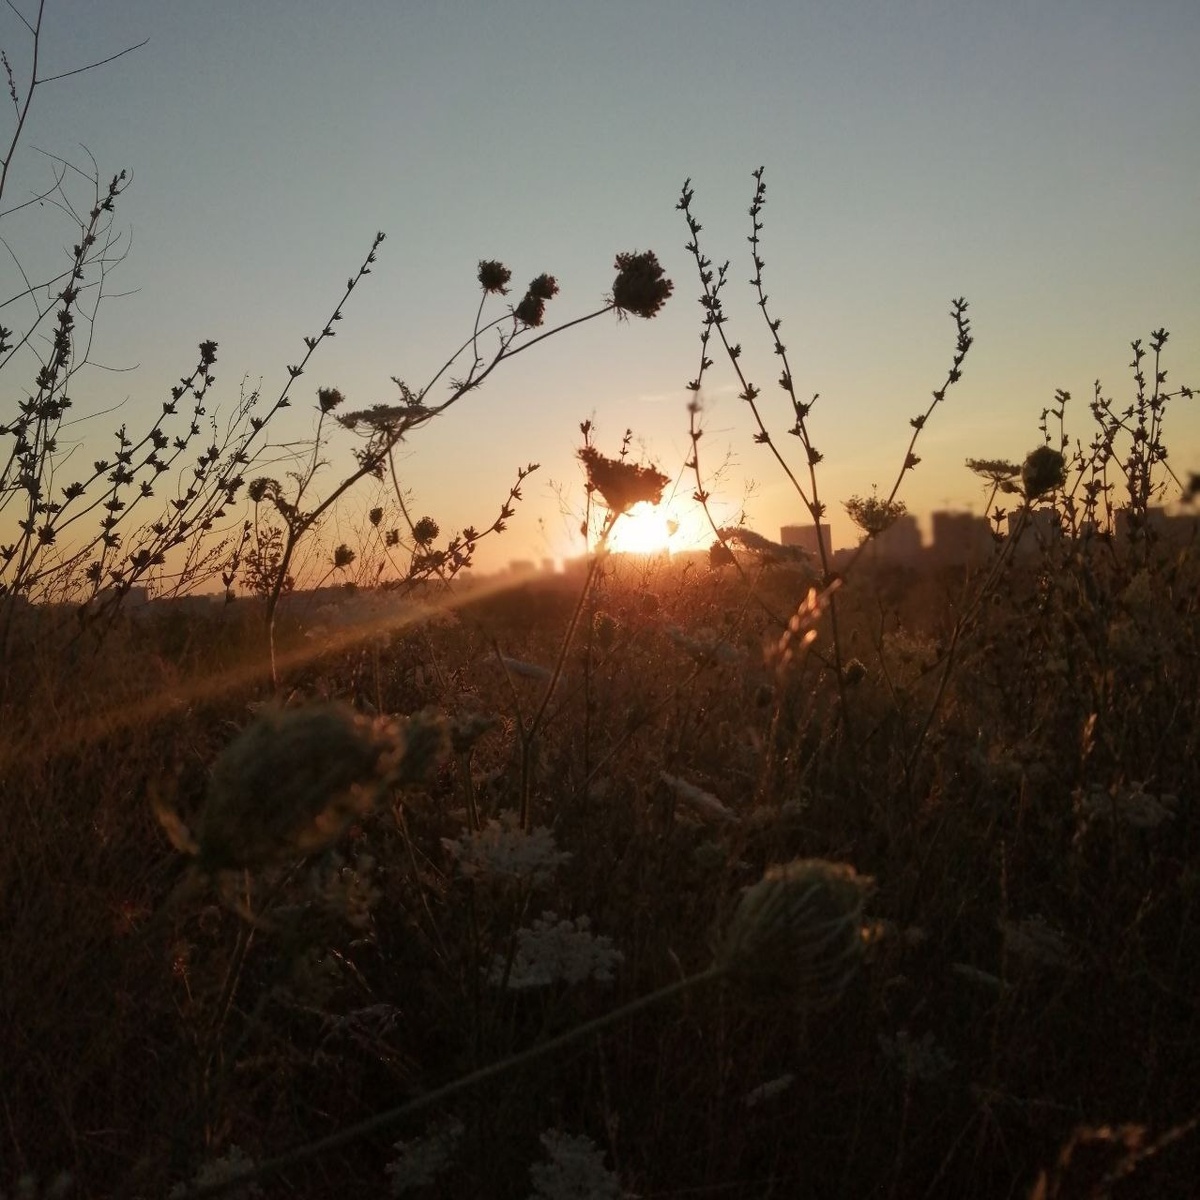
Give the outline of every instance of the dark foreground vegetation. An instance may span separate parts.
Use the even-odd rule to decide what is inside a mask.
[[[284,629],[285,685],[273,690],[260,618],[189,627],[147,618],[117,626],[98,650],[41,625],[7,664],[4,722],[5,837],[0,844],[3,1154],[8,1175],[71,1172],[79,1195],[162,1196],[220,1159],[230,1168],[271,1159],[413,1099],[706,967],[741,893],[771,864],[814,858],[849,862],[876,882],[865,909],[862,965],[827,1004],[801,1004],[778,986],[712,982],[260,1182],[264,1195],[381,1194],[407,1180],[398,1144],[433,1138],[446,1161],[418,1196],[527,1196],[546,1130],[587,1138],[632,1195],[813,1196],[1185,1196],[1197,1177],[1200,842],[1197,835],[1200,669],[1195,546],[1064,544],[1002,570],[859,578],[838,592],[843,668],[832,669],[828,611],[815,617],[816,640],[785,662],[779,628],[808,592],[790,566],[675,570],[601,566],[558,680],[548,679],[575,605],[570,593],[548,587],[530,621],[530,594],[500,593],[406,628],[406,605],[366,632],[352,627],[353,602],[316,637]],[[169,905],[185,866],[154,815],[156,805],[195,823],[215,760],[268,700],[300,710],[331,697],[369,714],[445,713],[456,726],[414,779],[388,785],[329,848],[223,871]],[[549,707],[535,736],[527,734],[549,688]]]

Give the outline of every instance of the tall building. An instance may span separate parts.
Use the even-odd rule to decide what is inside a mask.
[[[932,552],[936,562],[946,565],[967,565],[976,564],[986,560],[994,544],[987,519],[968,512],[937,511],[932,514],[931,521],[933,537]]]
[[[923,542],[917,519],[913,514],[907,512],[898,516],[892,524],[873,539],[874,555],[877,561],[898,564],[915,564],[920,560],[923,550]]]
[[[829,523],[822,522],[819,526],[819,542],[818,538],[818,527],[811,523],[803,525],[786,525],[781,528],[780,541],[782,545],[799,547],[820,560],[822,543],[827,556],[832,553],[831,534],[831,527]]]

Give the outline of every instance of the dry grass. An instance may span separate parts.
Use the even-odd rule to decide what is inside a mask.
[[[494,660],[551,665],[576,597],[549,584],[466,604],[452,619],[323,653],[293,630],[292,700],[338,697],[385,712],[488,716],[431,773],[393,793],[328,854],[251,874],[230,873],[166,913],[159,911],[185,869],[152,818],[151,798],[166,793],[185,815],[201,808],[208,768],[269,692],[264,654],[247,663],[253,630],[173,622],[128,626],[95,651],[41,629],[7,665],[0,1048],[6,1174],[72,1172],[80,1195],[161,1195],[234,1147],[260,1160],[325,1136],[706,967],[738,895],[771,864],[806,856],[849,862],[876,879],[867,967],[832,1008],[807,1013],[775,991],[715,986],[646,1011],[567,1053],[490,1083],[444,1110],[463,1124],[463,1143],[430,1195],[525,1195],[541,1131],[554,1126],[593,1137],[629,1191],[651,1196],[719,1186],[718,1195],[1029,1195],[1082,1195],[1085,1168],[1121,1195],[1186,1195],[1198,1161],[1196,1136],[1169,1136],[1195,1118],[1200,970],[1193,924],[1200,874],[1196,827],[1198,697],[1195,563],[1188,552],[1095,573],[1069,561],[1011,571],[962,635],[946,686],[939,688],[954,610],[925,607],[921,625],[903,612],[906,596],[951,591],[951,581],[860,578],[840,593],[842,636],[866,671],[840,696],[827,668],[828,631],[782,672],[763,658],[772,624],[738,579],[706,573],[601,574],[532,755],[532,817],[571,858],[539,879],[459,871],[444,842],[520,806],[523,751],[515,713],[532,709],[541,685]],[[589,925],[622,955],[612,980],[518,990],[486,986],[487,965],[514,953],[518,932],[546,912]],[[283,1173],[289,1194],[320,1196],[384,1187],[394,1141],[421,1135],[421,1121]],[[784,573],[761,579],[758,598],[787,612],[800,597]],[[712,796],[733,820],[690,803],[664,772]],[[1138,1137],[1090,1137],[1086,1128],[1140,1126]],[[1073,1137],[1083,1147],[1065,1167],[1053,1165]],[[754,1091],[781,1079],[777,1093],[748,1105]]]

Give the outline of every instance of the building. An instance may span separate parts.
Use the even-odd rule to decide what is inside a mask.
[[[994,542],[987,519],[968,512],[937,511],[932,514],[931,521],[933,540],[931,549],[934,560],[941,565],[975,565],[985,561],[991,553]]]
[[[873,539],[873,556],[877,562],[899,565],[915,565],[920,562],[924,550],[923,541],[918,522],[915,516],[907,512],[899,515],[888,528],[884,530]]]
[[[823,522],[819,526],[819,542],[818,538],[818,528],[815,524],[795,525],[786,525],[781,528],[780,541],[783,546],[793,546],[803,549],[820,561],[822,554],[822,545],[826,557],[832,554],[831,531],[830,524]]]

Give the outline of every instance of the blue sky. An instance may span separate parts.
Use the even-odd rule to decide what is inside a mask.
[[[591,311],[611,285],[617,251],[655,249],[677,289],[657,320],[619,325],[607,316],[524,354],[411,443],[403,480],[444,529],[489,523],[521,463],[541,462],[509,534],[479,554],[484,568],[515,558],[568,553],[582,488],[573,456],[580,420],[593,418],[609,451],[628,425],[660,467],[674,477],[687,454],[686,381],[696,373],[699,291],[676,198],[690,176],[708,254],[734,260],[725,309],[784,444],[788,413],[748,285],[747,214],[754,167],[767,166],[766,279],[801,393],[822,393],[812,419],[838,544],[852,539],[839,502],[894,479],[914,416],[944,377],[953,346],[950,299],[967,296],[976,338],[962,381],[930,425],[903,494],[913,511],[982,503],[964,457],[1020,457],[1037,442],[1037,416],[1060,386],[1075,396],[1073,429],[1084,437],[1093,380],[1121,403],[1131,396],[1128,341],[1167,326],[1170,381],[1200,384],[1200,7],[1191,0],[1146,3],[764,3],[380,2],[126,0],[114,5],[46,0],[43,71],[64,71],[148,37],[147,46],[109,66],[39,89],[5,204],[24,198],[46,175],[33,146],[69,156],[86,144],[106,176],[126,167],[135,177],[116,214],[133,243],[96,330],[95,359],[136,371],[93,373],[75,388],[77,410],[122,405],[94,428],[148,423],[203,338],[219,342],[217,402],[232,407],[243,375],[274,395],[380,229],[388,233],[376,266],[300,386],[279,438],[302,438],[316,386],[336,384],[357,408],[394,398],[393,374],[419,387],[471,329],[479,258],[502,258],[520,285],[545,270],[561,281],[550,322]],[[706,458],[731,464],[713,489],[724,518],[746,505],[751,525],[771,535],[802,512],[753,434],[727,366],[718,360],[705,389]],[[8,220],[1,231],[29,268],[54,259],[71,235],[44,210]],[[1200,467],[1200,408],[1179,401],[1167,424],[1173,463]],[[23,85],[28,42],[11,11],[0,12],[0,40]],[[12,261],[0,260],[0,294],[15,291]],[[0,384],[6,408],[20,383],[10,368]]]

